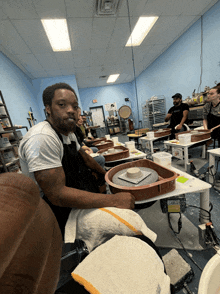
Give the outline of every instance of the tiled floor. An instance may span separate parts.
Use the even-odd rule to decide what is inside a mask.
[[[202,251],[187,250],[195,262],[195,263],[189,258],[183,249],[177,249],[179,253],[186,261],[190,265],[194,272],[195,276],[192,282],[187,285],[193,294],[198,293],[198,287],[201,274],[201,271],[209,260],[215,253],[214,249],[210,248]],[[210,201],[213,206],[211,213],[211,217],[214,227],[216,234],[220,239],[220,224],[219,220],[220,212],[220,193],[218,192],[212,187],[210,190]],[[208,159],[200,159],[201,153],[201,148],[197,147],[189,150],[190,158],[194,162],[196,167],[200,173],[205,173],[207,169],[208,165]],[[195,208],[188,208],[184,214],[191,222],[194,226],[198,227],[199,223],[199,210]],[[198,206],[198,193],[186,194],[186,201],[188,205],[193,205]],[[181,170],[184,168],[183,162],[179,160],[173,158],[172,163],[174,166]],[[125,142],[129,141],[127,135],[118,134],[119,142],[125,143]],[[158,151],[163,151],[164,149],[163,142],[159,142],[154,145],[158,148]],[[159,248],[162,256],[172,249]],[[185,289],[183,289],[178,292],[180,294],[187,293]],[[148,152],[148,158],[151,159],[151,156]],[[218,168],[218,172],[220,175],[220,171]],[[197,263],[198,267],[194,264]]]

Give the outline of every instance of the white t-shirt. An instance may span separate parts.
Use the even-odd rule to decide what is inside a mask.
[[[23,138],[20,144],[18,152],[19,156],[22,173],[30,177],[37,183],[34,176],[34,172],[41,170],[55,168],[62,166],[63,150],[63,145],[56,132],[47,121],[39,123],[31,128]],[[64,145],[65,144],[71,144],[71,141],[77,142],[76,143],[77,152],[80,148],[80,146],[74,133],[70,133],[68,136],[62,135]]]

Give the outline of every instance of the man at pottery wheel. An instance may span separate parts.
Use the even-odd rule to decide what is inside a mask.
[[[21,142],[19,148],[19,155],[22,172],[33,179],[39,186],[42,197],[50,206],[56,217],[64,237],[65,226],[72,208],[85,209],[108,207],[112,207],[130,209],[134,208],[135,199],[132,194],[125,192],[107,195],[100,193],[100,186],[106,172],[98,163],[81,148],[73,132],[76,127],[76,121],[78,117],[78,99],[76,94],[72,87],[64,83],[60,83],[49,86],[43,91],[43,101],[48,117],[45,121],[39,123],[31,128],[24,137]]]
[[[182,96],[180,93],[176,93],[176,94],[172,96],[173,100],[173,104],[174,106],[169,109],[168,113],[165,118],[165,122],[171,121],[170,122],[170,126],[169,124],[168,128],[171,128],[171,135],[170,139],[174,139],[175,137],[175,133],[186,131],[184,124],[187,123],[188,114],[189,110],[189,106],[187,104],[183,103],[182,102]]]
[[[211,135],[212,139],[217,139],[218,141],[218,147],[220,147],[220,85],[216,86],[211,89],[210,90],[208,94],[205,106],[203,108],[203,123],[204,129],[208,129],[212,131]],[[209,140],[207,145],[211,144],[213,140]]]

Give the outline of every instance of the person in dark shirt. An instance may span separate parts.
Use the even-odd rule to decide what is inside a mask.
[[[183,125],[188,122],[187,121],[189,109],[189,107],[187,104],[183,103],[182,102],[182,96],[180,93],[176,93],[176,94],[172,96],[174,106],[169,109],[168,113],[165,118],[165,122],[171,121],[170,122],[170,126],[169,124],[168,128],[171,128],[171,139],[175,138],[175,133],[186,131],[186,127]]]

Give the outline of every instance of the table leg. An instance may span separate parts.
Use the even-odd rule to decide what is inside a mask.
[[[211,165],[215,166],[215,155],[214,155],[210,153],[209,154],[209,167],[213,166]],[[212,184],[213,184],[213,177],[210,172],[209,170],[209,183]]]
[[[154,153],[153,148],[153,141],[149,141],[150,143],[150,147],[152,155]]]
[[[185,167],[185,171],[187,171],[188,157],[188,147],[184,147],[184,155]]]
[[[201,208],[206,210],[209,211],[209,189],[207,189],[201,192],[200,193],[200,206]],[[199,220],[201,224],[209,222],[209,214],[206,212],[202,210],[200,212],[200,216]]]
[[[206,145],[205,143],[202,147],[202,158],[206,158]]]

